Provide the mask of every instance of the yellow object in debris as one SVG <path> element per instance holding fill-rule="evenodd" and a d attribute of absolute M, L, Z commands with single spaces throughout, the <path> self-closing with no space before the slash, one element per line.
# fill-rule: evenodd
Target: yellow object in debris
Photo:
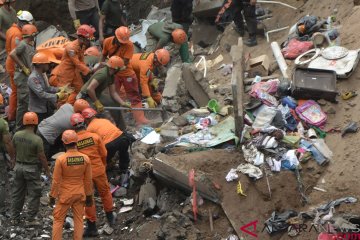
<path fill-rule="evenodd" d="M 348 91 L 350 92 L 346 92 L 341 95 L 341 97 L 345 100 L 347 100 L 358 95 L 357 94 L 355 91 Z"/>
<path fill-rule="evenodd" d="M 238 181 L 237 189 L 237 193 L 244 196 L 248 196 L 243 192 L 241 183 L 242 182 Z"/>
<path fill-rule="evenodd" d="M 75 19 L 74 21 L 73 19 L 74 28 L 77 30 L 80 26 L 81 24 L 79 19 Z"/>

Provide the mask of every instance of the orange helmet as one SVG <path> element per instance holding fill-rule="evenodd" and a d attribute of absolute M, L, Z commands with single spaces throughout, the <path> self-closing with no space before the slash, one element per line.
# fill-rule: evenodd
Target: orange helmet
<path fill-rule="evenodd" d="M 96 46 L 92 46 L 92 47 L 87 48 L 84 53 L 85 56 L 92 56 L 99 57 L 101 54 L 99 50 Z"/>
<path fill-rule="evenodd" d="M 155 55 L 158 62 L 162 65 L 166 65 L 170 60 L 170 55 L 168 51 L 169 50 L 163 49 L 159 49 L 155 51 Z"/>
<path fill-rule="evenodd" d="M 40 53 L 37 53 L 33 56 L 32 61 L 33 64 L 45 64 L 50 63 L 48 56 L 44 53 L 42 52 L 38 52 Z"/>
<path fill-rule="evenodd" d="M 81 113 L 84 118 L 87 119 L 94 117 L 97 113 L 94 109 L 90 108 L 87 108 L 83 110 L 82 113 Z"/>
<path fill-rule="evenodd" d="M 90 107 L 89 103 L 86 100 L 82 99 L 77 99 L 74 103 L 73 108 L 75 113 L 80 113 L 85 109 Z"/>
<path fill-rule="evenodd" d="M 117 39 L 120 43 L 126 43 L 130 41 L 129 38 L 130 40 L 130 34 L 131 32 L 128 27 L 122 26 L 118 28 L 115 31 L 115 35 Z"/>
<path fill-rule="evenodd" d="M 85 120 L 83 116 L 79 113 L 75 113 L 71 115 L 70 121 L 72 126 L 76 126 L 76 125 L 84 123 Z"/>
<path fill-rule="evenodd" d="M 112 56 L 112 58 L 111 56 L 107 62 L 107 66 L 110 68 L 117 69 L 115 70 L 120 70 L 125 67 L 124 62 L 122 58 L 118 56 Z"/>
<path fill-rule="evenodd" d="M 38 125 L 38 117 L 36 113 L 32 112 L 26 112 L 23 117 L 23 125 Z"/>
<path fill-rule="evenodd" d="M 62 140 L 64 144 L 66 144 L 77 143 L 78 139 L 78 137 L 75 131 L 73 130 L 65 130 L 62 135 Z"/>
<path fill-rule="evenodd" d="M 31 24 L 27 24 L 22 27 L 22 32 L 23 38 L 29 37 L 31 36 L 35 36 L 38 32 L 37 28 L 33 25 Z"/>
<path fill-rule="evenodd" d="M 77 30 L 76 34 L 81 37 L 83 37 L 89 40 L 93 40 L 94 38 L 94 34 L 96 30 L 92 27 L 88 25 L 84 24 L 80 26 Z"/>
<path fill-rule="evenodd" d="M 187 38 L 187 35 L 183 29 L 176 29 L 172 32 L 172 36 L 174 43 L 178 44 L 182 44 L 186 42 Z"/>

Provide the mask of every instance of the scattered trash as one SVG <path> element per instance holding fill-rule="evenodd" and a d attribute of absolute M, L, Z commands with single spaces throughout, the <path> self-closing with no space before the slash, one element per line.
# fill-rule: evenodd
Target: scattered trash
<path fill-rule="evenodd" d="M 349 123 L 344 127 L 344 129 L 342 131 L 341 135 L 343 138 L 346 134 L 351 133 L 355 133 L 357 132 L 359 128 L 357 122 L 353 122 L 353 121 Z"/>
<path fill-rule="evenodd" d="M 130 211 L 134 208 L 131 206 L 125 206 L 120 208 L 119 213 L 125 213 Z"/>
<path fill-rule="evenodd" d="M 226 181 L 229 182 L 233 181 L 239 178 L 239 176 L 237 174 L 237 169 L 233 169 L 233 167 L 228 173 L 225 178 L 226 178 Z"/>
<path fill-rule="evenodd" d="M 240 181 L 238 181 L 237 188 L 237 194 L 242 195 L 246 197 L 247 196 L 243 191 L 242 186 Z"/>
<path fill-rule="evenodd" d="M 318 187 L 313 187 L 313 189 L 319 191 L 324 192 L 328 192 L 326 190 Z"/>
<path fill-rule="evenodd" d="M 146 144 L 151 144 L 149 145 L 153 144 L 160 143 L 160 134 L 159 134 L 155 131 L 153 131 L 151 132 L 142 139 L 141 138 L 141 142 L 145 143 Z"/>
<path fill-rule="evenodd" d="M 125 206 L 133 205 L 134 201 L 134 199 L 133 198 L 129 199 L 124 198 L 119 200 L 121 201 L 119 202 L 123 203 L 124 207 Z"/>
<path fill-rule="evenodd" d="M 237 171 L 243 172 L 242 173 L 247 175 L 252 178 L 259 179 L 263 176 L 263 174 L 261 170 L 257 167 L 251 164 L 241 164 L 237 167 Z"/>
<path fill-rule="evenodd" d="M 267 232 L 270 234 L 277 232 L 286 230 L 289 226 L 289 223 L 286 221 L 290 218 L 295 217 L 299 214 L 297 212 L 290 210 L 284 212 L 279 214 L 276 212 L 274 212 L 272 213 L 270 218 L 265 221 L 265 224 Z"/>

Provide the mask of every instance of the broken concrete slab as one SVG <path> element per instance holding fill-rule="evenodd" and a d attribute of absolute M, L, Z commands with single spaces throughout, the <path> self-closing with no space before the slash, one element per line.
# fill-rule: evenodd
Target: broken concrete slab
<path fill-rule="evenodd" d="M 183 107 L 181 106 L 185 106 L 190 98 L 186 90 L 184 82 L 182 79 L 182 65 L 180 64 L 176 64 L 170 68 L 167 73 L 167 77 L 166 77 L 164 90 L 162 94 L 163 100 L 162 98 L 162 103 L 165 109 L 172 112 L 179 112 L 179 110 Z"/>
<path fill-rule="evenodd" d="M 203 0 L 198 2 L 200 3 L 194 8 L 193 13 L 195 16 L 200 17 L 215 17 L 221 8 L 224 1 L 222 0 Z"/>
<path fill-rule="evenodd" d="M 184 63 L 183 66 L 182 77 L 185 83 L 185 87 L 197 104 L 198 106 L 202 107 L 207 106 L 207 104 L 211 98 L 209 93 L 211 92 L 209 85 L 207 80 L 203 78 L 203 74 L 199 71 L 191 64 Z"/>
<path fill-rule="evenodd" d="M 177 156 L 170 156 L 160 153 L 152 159 L 153 171 L 156 177 L 160 180 L 171 185 L 171 187 L 176 187 L 180 189 L 190 193 L 192 190 L 189 185 L 188 172 L 183 165 L 183 169 L 175 167 L 178 165 L 182 165 Z M 196 178 L 196 186 L 197 190 L 201 196 L 207 199 L 216 203 L 220 203 L 220 195 L 218 191 L 214 187 L 211 181 L 208 181 L 208 179 L 201 171 L 197 171 Z M 206 161 L 206 159 L 203 160 Z"/>
<path fill-rule="evenodd" d="M 40 45 L 48 40 L 53 38 L 62 36 L 66 38 L 68 38 L 68 36 L 66 32 L 64 31 L 59 31 L 55 26 L 51 25 L 37 35 L 36 38 L 36 46 L 40 46 Z"/>
<path fill-rule="evenodd" d="M 182 67 L 180 64 L 176 64 L 170 68 L 167 73 L 167 76 L 165 80 L 165 86 L 162 95 L 165 98 L 173 98 L 177 95 L 178 87 L 182 79 Z"/>

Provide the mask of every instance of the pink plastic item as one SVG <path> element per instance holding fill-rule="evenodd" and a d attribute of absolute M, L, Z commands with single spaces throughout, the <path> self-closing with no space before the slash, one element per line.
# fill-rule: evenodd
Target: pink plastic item
<path fill-rule="evenodd" d="M 313 48 L 313 43 L 309 41 L 300 41 L 294 38 L 289 41 L 289 42 L 281 51 L 285 59 L 294 59 L 296 58 L 303 53 Z"/>
<path fill-rule="evenodd" d="M 314 101 L 312 100 L 308 100 L 303 104 L 295 109 L 299 117 L 307 123 L 311 125 L 319 127 L 323 126 L 326 122 L 327 118 L 327 115 L 322 111 L 320 106 Z"/>
<path fill-rule="evenodd" d="M 277 91 L 279 83 L 279 80 L 275 79 L 277 80 L 272 80 L 265 82 L 261 82 L 255 83 L 252 87 L 250 94 L 253 97 L 257 97 L 257 91 L 260 90 L 261 90 L 270 94 L 275 94 Z"/>

